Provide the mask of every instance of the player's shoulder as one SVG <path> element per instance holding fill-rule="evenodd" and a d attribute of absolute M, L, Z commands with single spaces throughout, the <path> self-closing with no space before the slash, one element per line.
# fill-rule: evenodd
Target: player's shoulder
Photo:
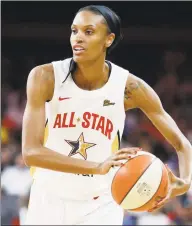
<path fill-rule="evenodd" d="M 31 69 L 27 81 L 27 89 L 28 97 L 37 100 L 37 96 L 39 101 L 43 100 L 44 101 L 50 100 L 52 98 L 54 90 L 55 79 L 54 78 L 54 72 L 52 63 L 49 63 L 45 64 L 39 65 Z"/>
<path fill-rule="evenodd" d="M 44 76 L 42 77 L 53 76 L 54 74 L 54 66 L 61 65 L 62 67 L 65 66 L 63 67 L 70 65 L 72 58 L 67 58 L 63 60 L 53 61 L 52 62 L 39 65 L 38 65 L 31 69 L 30 74 L 31 74 L 36 77 L 41 76 L 41 77 Z"/>
<path fill-rule="evenodd" d="M 54 72 L 52 63 L 48 63 L 46 64 L 38 65 L 31 69 L 31 70 L 28 77 L 28 84 L 35 85 L 42 85 L 42 87 L 49 86 L 53 84 L 54 82 Z"/>

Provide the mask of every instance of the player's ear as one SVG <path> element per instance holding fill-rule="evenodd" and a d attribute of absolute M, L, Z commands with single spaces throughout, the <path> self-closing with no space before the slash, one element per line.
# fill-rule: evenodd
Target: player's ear
<path fill-rule="evenodd" d="M 114 33 L 110 33 L 107 37 L 105 45 L 106 47 L 107 48 L 111 46 L 115 38 L 115 34 Z"/>

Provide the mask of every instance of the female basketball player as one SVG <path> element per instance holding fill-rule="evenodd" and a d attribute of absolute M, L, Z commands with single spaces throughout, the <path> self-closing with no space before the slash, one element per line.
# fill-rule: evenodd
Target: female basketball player
<path fill-rule="evenodd" d="M 173 120 L 165 111 L 157 95 L 152 88 L 139 78 L 133 75 L 126 70 L 106 60 L 106 55 L 121 41 L 120 18 L 111 10 L 104 6 L 89 6 L 79 10 L 73 21 L 71 29 L 71 44 L 74 58 L 35 67 L 30 73 L 27 84 L 27 102 L 23 122 L 22 146 L 24 160 L 28 166 L 36 167 L 34 174 L 34 182 L 32 186 L 26 225 L 27 224 L 33 225 L 38 224 L 79 225 L 83 224 L 122 225 L 123 212 L 112 200 L 109 186 L 111 167 L 121 165 L 120 160 L 128 159 L 133 154 L 139 150 L 138 148 L 119 149 L 119 144 L 123 131 L 125 115 L 125 111 L 134 108 L 140 108 L 178 152 L 180 171 L 180 178 L 175 177 L 169 169 L 170 179 L 170 193 L 161 203 L 153 208 L 159 208 L 171 197 L 183 194 L 190 188 L 192 171 L 191 167 L 192 159 L 192 149 L 190 143 L 181 132 Z M 46 129 L 44 127 L 46 120 Z"/>

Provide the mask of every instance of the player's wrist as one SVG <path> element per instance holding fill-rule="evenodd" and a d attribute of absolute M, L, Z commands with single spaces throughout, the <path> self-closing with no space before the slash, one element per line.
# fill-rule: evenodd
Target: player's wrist
<path fill-rule="evenodd" d="M 101 175 L 102 173 L 100 165 L 102 164 L 98 163 L 95 163 L 95 164 L 92 170 L 93 170 L 93 173 L 91 174 L 96 174 Z"/>

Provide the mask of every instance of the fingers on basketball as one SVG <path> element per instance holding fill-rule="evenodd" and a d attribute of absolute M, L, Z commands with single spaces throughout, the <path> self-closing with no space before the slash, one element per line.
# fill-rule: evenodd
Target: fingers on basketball
<path fill-rule="evenodd" d="M 129 154 L 134 154 L 132 155 L 138 154 L 136 153 L 142 149 L 140 148 L 132 147 L 134 148 L 124 148 L 118 151 L 117 153 L 120 154 L 126 153 Z"/>
<path fill-rule="evenodd" d="M 155 206 L 155 207 L 148 211 L 149 212 L 151 212 L 159 210 L 167 203 L 167 199 L 166 198 L 164 199 Z"/>
<path fill-rule="evenodd" d="M 125 153 L 126 154 L 121 154 L 114 156 L 113 160 L 119 161 L 117 160 L 124 160 L 132 158 L 131 157 L 129 154 Z"/>

